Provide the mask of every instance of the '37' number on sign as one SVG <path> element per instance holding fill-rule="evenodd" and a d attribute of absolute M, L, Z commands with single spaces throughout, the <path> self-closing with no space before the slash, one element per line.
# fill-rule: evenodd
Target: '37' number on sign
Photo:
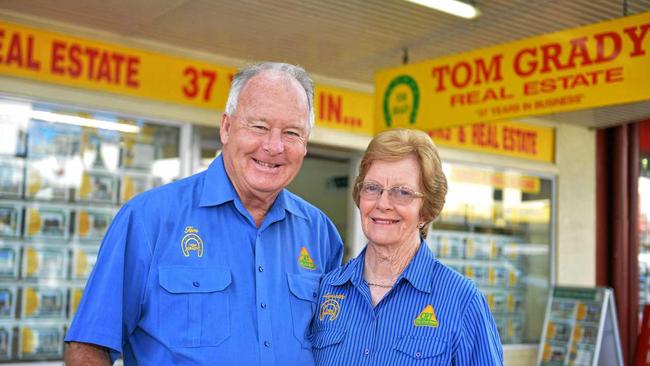
<path fill-rule="evenodd" d="M 195 99 L 201 95 L 202 99 L 205 101 L 209 101 L 211 97 L 214 85 L 217 78 L 217 72 L 212 70 L 198 69 L 192 66 L 189 66 L 184 69 L 183 73 L 186 82 L 182 88 L 184 95 L 188 98 Z"/>

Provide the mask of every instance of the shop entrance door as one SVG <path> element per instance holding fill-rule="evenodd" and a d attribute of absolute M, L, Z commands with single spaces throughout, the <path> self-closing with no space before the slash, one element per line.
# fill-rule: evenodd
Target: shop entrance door
<path fill-rule="evenodd" d="M 310 149 L 305 159 L 302 168 L 288 189 L 320 209 L 332 220 L 344 241 L 346 241 L 348 230 L 348 206 L 351 199 L 350 178 L 350 159 L 324 150 L 314 152 Z M 352 250 L 346 245 L 344 253 L 344 262 L 353 255 Z"/>

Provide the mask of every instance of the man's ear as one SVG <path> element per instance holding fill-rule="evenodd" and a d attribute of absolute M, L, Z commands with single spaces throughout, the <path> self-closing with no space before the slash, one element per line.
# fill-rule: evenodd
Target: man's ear
<path fill-rule="evenodd" d="M 221 143 L 223 144 L 227 143 L 230 133 L 230 128 L 232 127 L 232 123 L 229 116 L 225 113 L 223 113 L 221 121 L 220 130 L 219 128 Z"/>

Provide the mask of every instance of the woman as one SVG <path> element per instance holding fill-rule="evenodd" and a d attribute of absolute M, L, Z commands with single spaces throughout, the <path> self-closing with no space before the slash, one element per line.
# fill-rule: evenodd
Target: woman
<path fill-rule="evenodd" d="M 501 365 L 503 361 L 502 349 L 497 330 L 485 299 L 473 283 L 437 260 L 424 242 L 430 224 L 439 214 L 444 204 L 447 186 L 436 147 L 425 133 L 413 130 L 397 129 L 381 133 L 372 140 L 362 160 L 353 193 L 354 201 L 360 209 L 362 228 L 368 240 L 368 244 L 358 257 L 322 278 L 319 296 L 320 306 L 318 316 L 312 324 L 312 341 L 316 365 Z"/>

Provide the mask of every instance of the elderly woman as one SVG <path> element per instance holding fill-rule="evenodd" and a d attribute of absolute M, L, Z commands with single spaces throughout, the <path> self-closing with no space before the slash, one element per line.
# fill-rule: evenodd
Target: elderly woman
<path fill-rule="evenodd" d="M 320 307 L 312 326 L 312 342 L 316 365 L 501 365 L 503 361 L 502 349 L 496 327 L 484 297 L 472 282 L 438 261 L 424 242 L 430 222 L 438 216 L 444 204 L 447 184 L 435 145 L 425 133 L 413 130 L 397 129 L 381 133 L 372 140 L 362 160 L 353 193 L 354 199 L 360 210 L 362 229 L 369 242 L 358 257 L 323 277 L 319 295 Z"/>

